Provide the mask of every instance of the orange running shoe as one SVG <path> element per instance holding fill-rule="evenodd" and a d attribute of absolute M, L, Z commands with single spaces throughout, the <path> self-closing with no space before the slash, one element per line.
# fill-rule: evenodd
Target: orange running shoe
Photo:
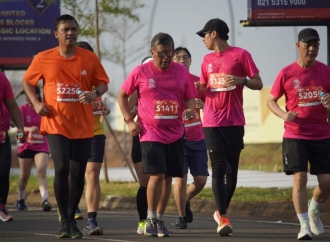
<path fill-rule="evenodd" d="M 218 211 L 217 210 L 214 214 L 214 219 L 218 224 L 217 233 L 221 236 L 230 236 L 233 232 L 233 230 L 230 222 L 228 218 L 226 217 L 221 217 Z"/>

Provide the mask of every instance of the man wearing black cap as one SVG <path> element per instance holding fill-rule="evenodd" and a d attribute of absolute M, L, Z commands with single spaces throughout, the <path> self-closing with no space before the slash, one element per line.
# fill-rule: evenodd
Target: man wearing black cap
<path fill-rule="evenodd" d="M 301 229 L 297 236 L 298 240 L 308 240 L 312 239 L 311 232 L 316 235 L 324 234 L 323 225 L 319 217 L 319 205 L 329 198 L 330 186 L 330 125 L 327 121 L 327 110 L 321 102 L 320 97 L 321 92 L 327 93 L 326 97 L 326 102 L 330 105 L 330 99 L 328 94 L 330 90 L 330 67 L 316 60 L 319 51 L 320 39 L 316 30 L 311 28 L 307 28 L 300 31 L 296 45 L 300 55 L 297 61 L 282 69 L 276 78 L 267 103 L 268 108 L 276 115 L 284 120 L 284 131 L 282 147 L 284 171 L 287 175 L 293 175 L 293 185 L 292 196 L 294 207 L 301 225 Z M 308 200 L 306 187 L 307 181 L 308 161 L 310 164 L 310 173 L 317 176 L 319 184 L 313 191 L 313 195 L 308 208 Z M 282 110 L 277 103 L 278 99 L 284 95 L 286 100 L 286 111 Z"/>
<path fill-rule="evenodd" d="M 262 89 L 263 85 L 259 72 L 249 52 L 241 48 L 231 46 L 227 43 L 229 30 L 227 24 L 223 21 L 219 19 L 211 19 L 205 25 L 203 29 L 196 33 L 202 37 L 207 49 L 215 51 L 205 56 L 202 65 L 201 70 L 200 82 L 197 86 L 200 94 L 206 93 L 203 124 L 205 139 L 211 162 L 212 172 L 212 188 L 217 208 L 217 210 L 214 214 L 214 219 L 218 224 L 217 233 L 223 236 L 232 234 L 233 230 L 227 215 L 227 210 L 236 187 L 238 167 L 241 150 L 244 146 L 243 141 L 245 120 L 243 110 L 243 90 L 244 86 L 254 90 L 258 90 Z"/>

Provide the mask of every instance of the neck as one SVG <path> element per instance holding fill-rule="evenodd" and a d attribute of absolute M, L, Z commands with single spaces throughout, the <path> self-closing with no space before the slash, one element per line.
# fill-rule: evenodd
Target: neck
<path fill-rule="evenodd" d="M 309 68 L 315 65 L 316 61 L 315 60 L 311 61 L 307 61 L 300 58 L 297 60 L 297 63 L 300 67 L 305 68 Z"/>
<path fill-rule="evenodd" d="M 75 45 L 73 46 L 60 46 L 58 47 L 58 51 L 61 56 L 65 58 L 70 58 L 74 56 L 76 52 L 76 47 Z"/>
<path fill-rule="evenodd" d="M 214 51 L 219 53 L 224 51 L 230 47 L 228 43 L 226 42 L 228 41 L 224 41 L 220 40 L 216 42 L 214 47 Z"/>

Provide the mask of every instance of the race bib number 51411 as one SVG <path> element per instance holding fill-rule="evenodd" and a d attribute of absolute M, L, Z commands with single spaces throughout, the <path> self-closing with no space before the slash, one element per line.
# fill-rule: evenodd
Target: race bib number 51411
<path fill-rule="evenodd" d="M 81 89 L 81 87 L 80 83 L 57 83 L 57 101 L 60 102 L 77 102 L 79 101 L 79 97 L 78 93 Z"/>
<path fill-rule="evenodd" d="M 161 101 L 157 100 L 155 102 L 155 119 L 176 119 L 178 116 L 179 105 L 177 101 L 165 100 Z"/>

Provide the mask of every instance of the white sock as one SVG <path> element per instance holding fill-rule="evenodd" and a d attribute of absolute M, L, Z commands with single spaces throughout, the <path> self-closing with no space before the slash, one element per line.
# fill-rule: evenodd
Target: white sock
<path fill-rule="evenodd" d="M 46 200 L 48 200 L 48 190 L 46 189 L 40 189 L 41 199 L 42 197 L 42 202 Z"/>
<path fill-rule="evenodd" d="M 165 214 L 161 214 L 157 213 L 157 219 L 159 220 L 163 220 L 163 215 Z"/>
<path fill-rule="evenodd" d="M 307 213 L 297 214 L 297 216 L 298 218 L 301 226 L 307 226 L 305 225 L 309 226 L 309 224 L 308 213 L 306 212 Z"/>
<path fill-rule="evenodd" d="M 25 190 L 18 190 L 18 200 L 25 199 Z"/>
<path fill-rule="evenodd" d="M 156 211 L 152 211 L 148 210 L 148 211 L 147 217 L 150 218 L 157 218 L 157 214 Z"/>
<path fill-rule="evenodd" d="M 322 204 L 317 202 L 312 198 L 310 202 L 310 204 L 308 210 L 310 212 L 314 213 L 319 211 L 319 209 L 320 205 Z"/>

